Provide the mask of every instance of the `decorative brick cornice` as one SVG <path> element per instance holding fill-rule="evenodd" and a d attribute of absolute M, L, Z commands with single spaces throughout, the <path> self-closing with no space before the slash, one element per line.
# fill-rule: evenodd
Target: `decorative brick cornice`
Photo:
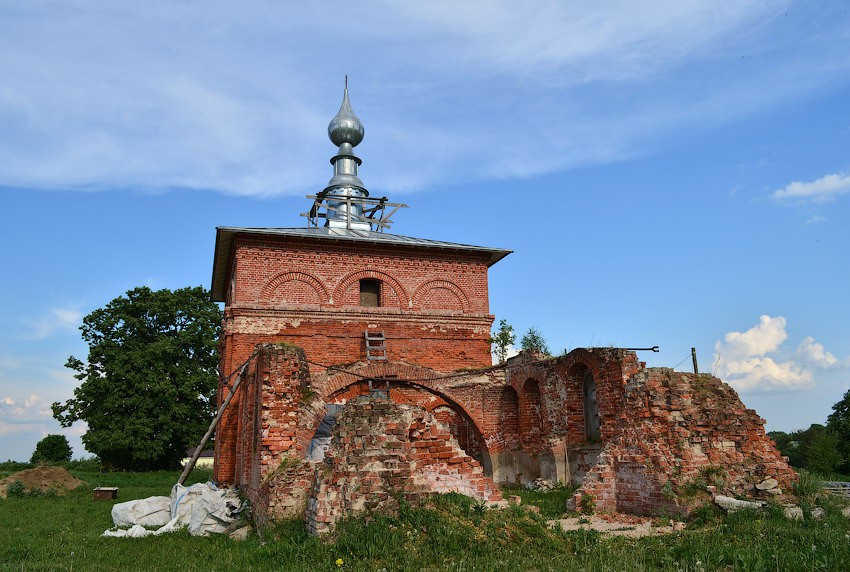
<path fill-rule="evenodd" d="M 445 289 L 451 291 L 458 299 L 462 307 L 463 312 L 466 313 L 470 311 L 470 303 L 468 298 L 464 292 L 459 286 L 452 282 L 447 280 L 438 279 L 426 282 L 417 287 L 412 298 L 412 306 L 416 309 L 422 309 L 428 293 L 437 289 Z"/>
<path fill-rule="evenodd" d="M 304 272 L 296 271 L 285 271 L 276 275 L 266 282 L 261 291 L 261 300 L 267 300 L 271 298 L 276 290 L 285 283 L 291 281 L 298 281 L 306 284 L 311 287 L 316 293 L 321 304 L 326 304 L 330 302 L 328 291 L 319 279 L 312 275 Z"/>

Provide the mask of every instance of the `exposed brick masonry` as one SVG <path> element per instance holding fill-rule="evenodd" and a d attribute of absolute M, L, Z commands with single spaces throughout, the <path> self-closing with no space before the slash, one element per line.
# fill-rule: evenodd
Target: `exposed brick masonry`
<path fill-rule="evenodd" d="M 622 409 L 611 421 L 610 439 L 606 441 L 598 462 L 586 478 L 576 500 L 584 494 L 592 495 L 597 509 L 639 514 L 686 513 L 690 507 L 688 485 L 699 481 L 709 468 L 714 468 L 719 491 L 730 495 L 757 496 L 756 484 L 767 478 L 775 478 L 786 492 L 797 477 L 763 429 L 764 422 L 754 410 L 745 408 L 733 389 L 713 376 L 676 372 L 666 368 L 654 368 L 637 373 L 627 385 Z"/>
<path fill-rule="evenodd" d="M 251 235 L 236 236 L 231 256 L 222 341 L 222 371 L 229 374 L 248 358 L 259 343 L 282 342 L 301 347 L 317 373 L 326 365 L 348 364 L 365 360 L 365 330 L 384 331 L 388 355 L 389 361 L 413 363 L 442 373 L 464 368 L 484 367 L 490 364 L 489 335 L 493 317 L 488 314 L 487 265 L 490 255 L 483 253 L 416 248 L 396 245 L 358 244 L 344 241 Z M 216 480 L 233 482 L 239 420 L 232 407 L 223 415 L 216 437 Z M 359 280 L 367 278 L 381 281 L 381 307 L 359 306 Z M 227 391 L 220 386 L 219 401 Z"/>
<path fill-rule="evenodd" d="M 492 480 L 485 476 L 481 465 L 462 451 L 445 426 L 423 408 L 363 396 L 349 401 L 338 419 L 333 441 L 323 463 L 316 472 L 316 481 L 307 508 L 307 523 L 309 531 L 319 534 L 329 531 L 339 518 L 364 512 L 395 510 L 401 498 L 417 503 L 424 495 L 454 491 L 485 501 L 502 501 L 501 493 Z"/>

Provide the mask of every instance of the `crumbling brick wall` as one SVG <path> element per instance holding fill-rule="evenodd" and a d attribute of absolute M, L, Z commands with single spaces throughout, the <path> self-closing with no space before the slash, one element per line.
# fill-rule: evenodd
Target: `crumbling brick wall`
<path fill-rule="evenodd" d="M 238 392 L 240 398 L 233 407 L 239 420 L 236 433 L 236 448 L 217 452 L 215 466 L 216 480 L 224 480 L 218 475 L 230 475 L 230 482 L 242 489 L 253 503 L 262 493 L 263 485 L 285 460 L 298 460 L 303 458 L 316 427 L 324 412 L 324 405 L 313 398 L 308 369 L 302 349 L 284 344 L 260 344 L 245 370 Z"/>
<path fill-rule="evenodd" d="M 391 401 L 356 411 L 384 433 L 357 426 L 330 456 L 334 479 L 321 485 L 334 494 L 317 493 L 313 526 L 318 530 L 347 512 L 361 510 L 367 500 L 341 502 L 349 482 L 357 481 L 357 463 L 346 465 L 346 455 L 390 462 L 396 472 L 383 470 L 379 479 L 366 481 L 366 491 L 375 484 L 377 506 L 393 506 L 385 492 L 400 487 L 407 493 L 440 490 L 440 477 L 423 489 L 422 475 L 446 475 L 454 490 L 468 491 L 451 467 L 429 472 L 434 459 L 419 456 L 421 443 L 412 432 L 397 434 L 398 427 L 425 423 L 434 434 L 428 438 L 428 453 L 450 453 L 458 469 L 471 469 L 474 477 L 490 475 L 496 483 L 529 483 L 537 478 L 583 482 L 579 497 L 592 496 L 598 509 L 646 514 L 686 512 L 692 503 L 686 496 L 710 469 L 726 494 L 753 495 L 755 484 L 772 477 L 787 491 L 796 476 L 764 432 L 763 421 L 751 410 L 745 408 L 731 388 L 711 376 L 680 373 L 667 369 L 644 369 L 633 352 L 613 348 L 578 350 L 557 358 L 541 359 L 522 355 L 502 369 L 444 374 L 419 366 L 395 362 L 350 364 L 310 376 L 303 350 L 284 344 L 262 344 L 244 372 L 237 409 L 239 422 L 232 456 L 216 457 L 216 474 L 229 474 L 259 508 L 258 518 L 275 520 L 303 513 L 312 484 L 310 463 L 304 457 L 328 403 L 359 404 L 368 391 L 367 378 L 389 380 Z M 587 382 L 592 377 L 599 416 L 598 441 L 590 440 L 584 419 Z M 406 420 L 387 421 L 399 411 L 405 410 Z"/>
<path fill-rule="evenodd" d="M 621 411 L 624 388 L 629 377 L 642 367 L 634 352 L 617 348 L 589 348 L 574 350 L 563 356 L 549 358 L 539 355 L 523 353 L 505 363 L 505 386 L 498 387 L 499 395 L 490 397 L 488 407 L 498 415 L 491 432 L 484 432 L 494 478 L 497 482 L 528 484 L 538 478 L 561 482 L 581 481 L 586 473 L 595 463 L 603 442 L 613 437 L 615 429 L 611 422 Z M 583 385 L 589 375 L 596 386 L 596 406 L 600 420 L 600 438 L 598 442 L 589 441 L 585 425 Z"/>
<path fill-rule="evenodd" d="M 788 491 L 797 477 L 764 430 L 764 421 L 751 409 L 747 409 L 732 388 L 713 376 L 678 372 L 665 368 L 650 368 L 635 374 L 626 387 L 621 411 L 611 422 L 610 438 L 605 442 L 597 463 L 587 476 L 573 501 L 580 507 L 582 497 L 591 498 L 597 509 L 641 514 L 684 514 L 700 499 L 690 496 L 704 491 L 706 485 L 717 485 L 718 491 L 731 495 L 754 497 L 762 494 L 754 486 L 768 478 L 776 479 L 783 490 Z"/>
<path fill-rule="evenodd" d="M 423 408 L 365 396 L 350 400 L 338 418 L 331 446 L 316 473 L 316 481 L 307 507 L 307 524 L 310 531 L 319 535 L 329 531 L 340 518 L 365 512 L 396 510 L 400 498 L 416 502 L 431 493 L 458 492 L 487 502 L 502 501 L 501 493 L 492 480 L 485 476 L 481 465 L 463 452 L 444 425 Z"/>

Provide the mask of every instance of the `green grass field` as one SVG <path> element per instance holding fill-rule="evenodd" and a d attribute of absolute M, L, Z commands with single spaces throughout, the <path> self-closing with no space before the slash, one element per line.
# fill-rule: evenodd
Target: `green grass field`
<path fill-rule="evenodd" d="M 520 509 L 488 510 L 461 495 L 438 496 L 427 508 L 404 507 L 398 516 L 353 519 L 341 525 L 332 540 L 324 542 L 306 535 L 302 522 L 287 523 L 265 531 L 263 540 L 254 535 L 246 542 L 235 542 L 223 535 L 197 539 L 184 532 L 140 539 L 101 538 L 100 534 L 112 525 L 110 512 L 113 501 L 92 501 L 91 486 L 120 486 L 119 501 L 168 494 L 179 473 L 101 473 L 72 468 L 73 475 L 90 483 L 88 488 L 62 497 L 25 497 L 0 500 L 0 571 L 71 570 L 277 571 L 320 570 L 369 571 L 468 570 L 706 571 L 710 570 L 779 571 L 850 571 L 850 524 L 833 500 L 821 498 L 818 502 L 828 510 L 824 520 L 786 521 L 778 509 L 759 513 L 739 513 L 725 518 L 706 510 L 684 533 L 639 539 L 605 538 L 594 532 L 563 532 L 546 527 L 545 518 Z M 541 505 L 546 516 L 554 516 L 565 492 L 527 494 L 525 502 Z M 194 473 L 191 482 L 207 479 L 210 473 Z M 12 472 L 0 470 L 0 478 Z"/>

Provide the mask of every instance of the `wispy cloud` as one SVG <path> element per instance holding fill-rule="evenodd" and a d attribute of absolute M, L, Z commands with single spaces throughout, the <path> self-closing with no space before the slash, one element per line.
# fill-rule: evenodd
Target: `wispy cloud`
<path fill-rule="evenodd" d="M 30 395 L 22 400 L 16 400 L 9 396 L 0 398 L 0 435 L 4 435 L 31 431 L 44 425 L 45 421 L 51 418 L 50 406 L 38 395 Z"/>
<path fill-rule="evenodd" d="M 785 352 L 783 346 L 788 337 L 785 318 L 762 315 L 758 324 L 743 332 L 734 331 L 727 333 L 722 341 L 717 341 L 715 345 L 714 363 L 715 373 L 738 390 L 744 392 L 783 391 L 805 390 L 815 387 L 817 370 L 830 369 L 844 365 L 811 336 L 807 336 L 797 347 L 793 356 L 787 359 L 780 358 Z"/>
<path fill-rule="evenodd" d="M 84 423 L 75 423 L 71 428 L 62 428 L 52 415 L 51 402 L 66 400 L 72 396 L 73 388 L 79 384 L 69 369 L 46 366 L 44 356 L 19 356 L 12 360 L 0 355 L 0 363 L 5 363 L 7 367 L 0 368 L 0 440 L 3 444 L 0 451 L 4 458 L 23 460 L 28 459 L 38 441 L 48 434 L 62 434 L 67 436 L 76 456 L 86 454 L 80 438 L 87 428 Z"/>
<path fill-rule="evenodd" d="M 352 104 L 366 124 L 363 179 L 374 190 L 418 190 L 437 183 L 526 176 L 630 158 L 679 133 L 703 129 L 849 81 L 850 73 L 850 40 L 829 17 L 832 4 L 807 11 L 801 4 L 794 20 L 777 17 L 793 0 L 770 3 L 754 0 L 575 3 L 482 1 L 399 3 L 379 1 L 349 4 L 291 6 L 260 1 L 250 11 L 226 2 L 91 3 L 30 3 L 0 10 L 0 51 L 14 56 L 0 59 L 0 122 L 4 127 L 0 145 L 0 185 L 83 189 L 144 188 L 153 191 L 177 187 L 210 189 L 245 195 L 299 194 L 320 187 L 330 176 L 326 160 L 334 151 L 324 136 L 326 125 L 339 103 L 342 74 L 352 74 Z M 398 157 L 417 157 L 416 170 Z"/>
<path fill-rule="evenodd" d="M 823 345 L 815 341 L 813 337 L 807 335 L 797 348 L 797 358 L 804 363 L 820 369 L 829 369 L 839 365 L 839 360 L 830 352 L 825 349 Z"/>
<path fill-rule="evenodd" d="M 79 328 L 82 321 L 83 315 L 78 306 L 69 306 L 67 307 L 58 307 L 49 309 L 45 315 L 35 320 L 29 322 L 29 332 L 24 336 L 28 339 L 39 340 L 45 339 L 55 334 L 73 331 Z"/>
<path fill-rule="evenodd" d="M 850 177 L 838 174 L 830 174 L 809 182 L 795 181 L 790 183 L 785 187 L 774 192 L 772 196 L 776 199 L 786 201 L 790 200 L 804 202 L 824 202 L 833 200 L 840 195 L 850 193 Z M 822 222 L 818 220 L 814 222 Z"/>

